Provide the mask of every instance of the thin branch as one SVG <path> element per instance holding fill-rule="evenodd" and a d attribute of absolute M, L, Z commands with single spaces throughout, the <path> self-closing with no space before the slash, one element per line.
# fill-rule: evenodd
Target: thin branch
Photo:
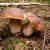
<path fill-rule="evenodd" d="M 44 34 L 44 38 L 42 50 L 44 50 L 45 46 L 46 37 L 47 29 L 46 29 Z"/>
<path fill-rule="evenodd" d="M 15 6 L 20 5 L 31 5 L 35 4 L 36 5 L 47 5 L 49 4 L 44 4 L 38 3 L 32 2 L 34 3 L 0 3 L 0 6 L 7 6 L 11 5 Z"/>

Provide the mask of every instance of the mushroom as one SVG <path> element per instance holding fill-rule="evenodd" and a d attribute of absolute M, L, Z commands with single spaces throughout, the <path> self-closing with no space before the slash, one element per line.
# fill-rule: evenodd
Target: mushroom
<path fill-rule="evenodd" d="M 1 15 L 1 18 L 10 18 L 10 20 L 9 24 L 11 29 L 11 33 L 16 34 L 14 33 L 20 32 L 20 31 L 22 27 L 22 25 L 21 20 L 22 22 L 25 18 L 24 14 L 25 14 L 23 10 L 19 8 L 13 7 L 9 8 L 6 8 L 5 11 L 4 9 Z"/>
<path fill-rule="evenodd" d="M 28 19 L 33 28 L 36 28 L 34 29 L 41 31 L 39 32 L 44 32 L 45 30 L 45 26 L 41 19 L 31 12 L 27 12 L 26 15 L 26 16 Z"/>

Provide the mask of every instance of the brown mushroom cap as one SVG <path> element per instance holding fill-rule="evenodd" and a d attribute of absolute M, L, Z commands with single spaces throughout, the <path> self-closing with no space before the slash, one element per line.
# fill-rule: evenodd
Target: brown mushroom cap
<path fill-rule="evenodd" d="M 41 19 L 35 15 L 31 12 L 27 12 L 26 15 L 28 19 L 32 26 L 33 27 L 41 32 L 45 31 L 45 27 Z"/>
<path fill-rule="evenodd" d="M 3 18 L 9 18 L 18 19 L 22 20 L 25 19 L 24 15 L 24 11 L 22 9 L 14 7 L 10 7 L 12 8 L 8 8 L 4 9 L 0 18 L 2 17 Z"/>

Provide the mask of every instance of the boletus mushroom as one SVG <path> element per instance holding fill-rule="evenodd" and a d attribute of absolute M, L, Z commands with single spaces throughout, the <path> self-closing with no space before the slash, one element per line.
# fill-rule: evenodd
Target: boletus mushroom
<path fill-rule="evenodd" d="M 21 20 L 22 22 L 25 18 L 24 14 L 25 14 L 23 10 L 19 8 L 13 7 L 9 8 L 4 9 L 1 16 L 3 17 L 1 18 L 10 18 L 10 20 L 9 24 L 11 29 L 11 33 L 16 34 L 14 33 L 20 32 L 20 31 L 22 27 L 22 25 Z"/>
<path fill-rule="evenodd" d="M 32 26 L 32 27 L 41 32 L 44 32 L 45 30 L 45 26 L 41 19 L 31 12 L 26 12 L 26 17 L 27 17 L 29 21 Z"/>

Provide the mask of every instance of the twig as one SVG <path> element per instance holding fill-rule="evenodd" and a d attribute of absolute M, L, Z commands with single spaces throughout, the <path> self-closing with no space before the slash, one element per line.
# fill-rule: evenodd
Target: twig
<path fill-rule="evenodd" d="M 44 40 L 42 50 L 44 50 L 45 46 L 46 36 L 47 29 L 46 28 L 44 35 Z"/>
<path fill-rule="evenodd" d="M 34 5 L 32 4 L 39 5 L 44 5 L 44 6 L 49 4 L 44 4 L 32 2 L 33 3 L 0 3 L 0 6 L 7 6 L 11 5 L 15 6 L 20 5 Z"/>

